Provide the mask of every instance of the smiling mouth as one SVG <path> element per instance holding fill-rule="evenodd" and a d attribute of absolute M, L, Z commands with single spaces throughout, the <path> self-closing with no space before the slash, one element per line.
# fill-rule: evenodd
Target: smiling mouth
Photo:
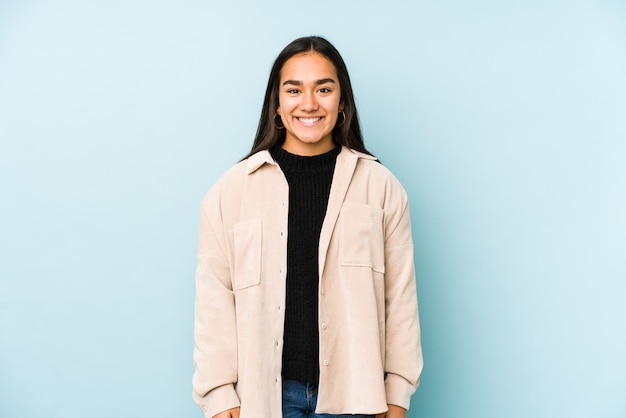
<path fill-rule="evenodd" d="M 306 126 L 312 126 L 319 122 L 322 118 L 323 117 L 297 117 L 296 119 L 302 124 Z"/>

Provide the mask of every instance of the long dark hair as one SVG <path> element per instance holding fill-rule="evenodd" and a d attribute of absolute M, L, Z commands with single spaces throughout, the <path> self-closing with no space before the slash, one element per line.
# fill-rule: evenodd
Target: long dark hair
<path fill-rule="evenodd" d="M 335 47 L 324 38 L 315 36 L 297 38 L 284 48 L 275 60 L 270 73 L 261 114 L 254 142 L 250 152 L 244 159 L 261 150 L 269 149 L 278 144 L 284 143 L 286 134 L 284 129 L 277 129 L 274 124 L 274 117 L 279 104 L 279 93 L 280 73 L 285 62 L 290 58 L 298 54 L 309 52 L 314 52 L 323 56 L 333 63 L 339 80 L 341 101 L 344 103 L 345 121 L 341 126 L 335 125 L 333 132 L 333 139 L 335 143 L 346 146 L 357 151 L 372 155 L 365 147 L 362 136 L 352 88 L 346 66 L 341 56 Z"/>

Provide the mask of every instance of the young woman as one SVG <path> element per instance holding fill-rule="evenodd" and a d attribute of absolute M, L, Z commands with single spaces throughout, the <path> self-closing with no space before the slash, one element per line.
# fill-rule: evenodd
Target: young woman
<path fill-rule="evenodd" d="M 418 386 L 422 363 L 409 209 L 405 191 L 393 175 L 366 150 L 361 135 L 353 94 L 346 66 L 337 50 L 322 37 L 307 37 L 294 40 L 278 56 L 271 70 L 255 142 L 249 155 L 224 174 L 202 202 L 197 272 L 193 393 L 195 402 L 202 408 L 206 417 L 276 418 L 325 417 L 405 417 L 411 395 Z"/>

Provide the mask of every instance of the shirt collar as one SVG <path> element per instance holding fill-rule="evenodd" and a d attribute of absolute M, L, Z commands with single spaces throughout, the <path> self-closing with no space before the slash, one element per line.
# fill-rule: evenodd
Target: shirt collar
<path fill-rule="evenodd" d="M 263 150 L 254 154 L 247 159 L 246 168 L 246 174 L 251 174 L 265 164 L 276 164 L 268 150 Z M 377 158 L 367 154 L 357 151 L 348 148 L 342 145 L 342 149 L 339 156 L 346 157 L 352 155 L 356 158 L 360 158 L 370 160 L 377 160 Z"/>
<path fill-rule="evenodd" d="M 271 156 L 270 152 L 267 150 L 263 150 L 254 154 L 248 158 L 246 165 L 246 174 L 251 174 L 266 163 L 271 164 L 275 163 Z"/>

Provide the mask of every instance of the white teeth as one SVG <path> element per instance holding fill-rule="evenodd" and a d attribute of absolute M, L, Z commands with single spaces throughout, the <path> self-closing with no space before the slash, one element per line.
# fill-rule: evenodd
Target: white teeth
<path fill-rule="evenodd" d="M 298 118 L 298 120 L 305 124 L 312 124 L 317 122 L 322 118 L 318 117 L 314 117 L 316 118 Z"/>

